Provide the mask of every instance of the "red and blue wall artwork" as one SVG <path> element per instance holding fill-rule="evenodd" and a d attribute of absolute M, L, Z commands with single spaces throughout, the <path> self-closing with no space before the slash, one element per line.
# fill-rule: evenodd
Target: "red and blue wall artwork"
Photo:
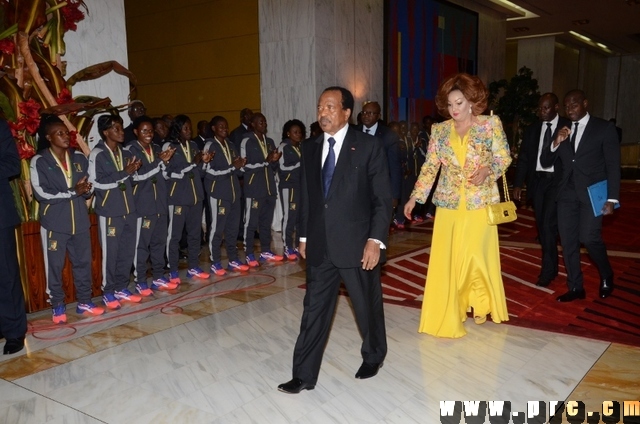
<path fill-rule="evenodd" d="M 387 3 L 385 16 L 387 53 L 386 71 L 387 117 L 388 121 L 396 121 L 403 120 L 420 122 L 425 115 L 438 116 L 434 101 L 438 86 L 443 79 L 458 72 L 477 73 L 478 14 L 474 12 L 444 1 L 434 0 L 392 0 Z"/>

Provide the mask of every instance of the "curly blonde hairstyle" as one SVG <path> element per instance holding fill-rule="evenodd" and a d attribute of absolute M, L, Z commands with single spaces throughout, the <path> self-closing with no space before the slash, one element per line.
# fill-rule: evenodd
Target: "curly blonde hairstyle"
<path fill-rule="evenodd" d="M 448 109 L 448 96 L 452 91 L 459 90 L 463 95 L 472 105 L 472 111 L 473 115 L 480 115 L 486 109 L 488 102 L 488 91 L 482 81 L 477 76 L 473 76 L 466 73 L 459 73 L 448 78 L 440 84 L 435 100 L 436 106 L 440 115 L 446 118 L 451 118 Z"/>

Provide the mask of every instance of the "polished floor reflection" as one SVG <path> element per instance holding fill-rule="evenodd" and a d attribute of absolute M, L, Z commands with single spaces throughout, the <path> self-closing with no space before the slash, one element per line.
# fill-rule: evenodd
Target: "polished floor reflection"
<path fill-rule="evenodd" d="M 465 323 L 469 334 L 462 339 L 450 340 L 416 334 L 420 310 L 391 304 L 385 307 L 390 352 L 379 375 L 367 381 L 353 378 L 361 360 L 359 353 L 360 340 L 347 297 L 341 297 L 316 390 L 290 396 L 276 391 L 276 386 L 290 378 L 292 353 L 302 308 L 304 274 L 298 262 L 264 267 L 247 275 L 213 277 L 207 281 L 185 279 L 178 293 L 159 293 L 137 305 L 126 305 L 120 310 L 90 319 L 77 317 L 70 306 L 68 325 L 52 326 L 48 312 L 29 315 L 30 329 L 25 352 L 0 358 L 0 423 L 415 423 L 438 423 L 440 400 L 509 400 L 514 411 L 525 411 L 527 400 L 583 400 L 588 410 L 599 411 L 603 400 L 638 400 L 640 373 L 640 349 L 598 341 L 506 325 Z M 394 235 L 394 251 L 413 248 L 425 242 L 424 234 L 404 233 Z"/>

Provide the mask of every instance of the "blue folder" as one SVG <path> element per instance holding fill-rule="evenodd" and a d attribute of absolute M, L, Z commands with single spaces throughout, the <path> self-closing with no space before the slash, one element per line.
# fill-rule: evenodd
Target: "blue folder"
<path fill-rule="evenodd" d="M 608 198 L 607 180 L 603 180 L 587 187 L 588 194 L 589 196 L 594 214 L 595 217 L 602 215 L 602 210 Z M 620 207 L 619 203 L 614 203 L 614 209 Z"/>

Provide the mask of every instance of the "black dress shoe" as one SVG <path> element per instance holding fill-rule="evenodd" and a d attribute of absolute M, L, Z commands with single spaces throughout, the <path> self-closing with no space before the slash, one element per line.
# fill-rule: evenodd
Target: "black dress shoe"
<path fill-rule="evenodd" d="M 24 348 L 24 335 L 23 337 L 17 338 L 9 338 L 7 339 L 4 347 L 4 351 L 3 351 L 5 355 L 12 354 L 16 353 L 20 351 Z"/>
<path fill-rule="evenodd" d="M 579 289 L 581 290 L 570 290 L 564 294 L 562 295 L 557 297 L 557 301 L 562 302 L 570 302 L 579 299 L 585 299 L 586 295 L 586 293 L 584 289 Z"/>
<path fill-rule="evenodd" d="M 316 386 L 313 384 L 304 382 L 298 378 L 294 378 L 286 383 L 281 384 L 278 386 L 278 390 L 285 393 L 292 394 L 297 394 L 304 390 L 313 390 Z"/>
<path fill-rule="evenodd" d="M 599 290 L 599 294 L 600 298 L 605 298 L 609 296 L 613 291 L 613 279 L 612 277 L 610 278 L 602 279 L 600 285 Z"/>
<path fill-rule="evenodd" d="M 374 363 L 372 364 L 364 362 L 363 363 L 357 372 L 354 378 L 361 379 L 365 379 L 373 377 L 377 374 L 379 369 L 382 367 L 383 363 Z"/>
<path fill-rule="evenodd" d="M 546 279 L 541 277 L 537 279 L 536 286 L 541 287 L 546 287 L 550 285 L 551 281 L 550 279 Z"/>

